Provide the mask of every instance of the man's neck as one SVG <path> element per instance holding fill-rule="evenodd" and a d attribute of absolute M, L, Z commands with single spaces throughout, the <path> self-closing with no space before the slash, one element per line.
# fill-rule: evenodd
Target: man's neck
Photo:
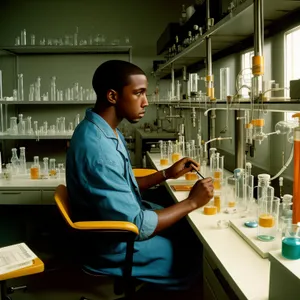
<path fill-rule="evenodd" d="M 121 121 L 121 120 L 118 119 L 115 113 L 114 107 L 111 106 L 106 108 L 96 109 L 94 107 L 93 111 L 103 118 L 113 130 L 116 136 L 118 137 L 117 128 L 117 127 Z"/>

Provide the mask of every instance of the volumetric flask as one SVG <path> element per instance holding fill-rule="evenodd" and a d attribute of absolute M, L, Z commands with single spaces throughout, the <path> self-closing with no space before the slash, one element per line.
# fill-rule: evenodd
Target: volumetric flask
<path fill-rule="evenodd" d="M 258 229 L 257 238 L 262 241 L 273 241 L 276 237 L 278 223 L 279 207 L 280 199 L 277 197 L 263 197 L 259 199 L 258 200 Z"/>

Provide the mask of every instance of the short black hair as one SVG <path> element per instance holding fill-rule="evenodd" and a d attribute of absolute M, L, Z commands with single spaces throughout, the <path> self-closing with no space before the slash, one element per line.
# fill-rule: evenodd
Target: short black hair
<path fill-rule="evenodd" d="M 121 94 L 124 87 L 130 84 L 129 76 L 134 75 L 145 75 L 143 70 L 137 66 L 129 62 L 120 60 L 110 60 L 101 64 L 96 70 L 94 74 L 92 82 L 93 88 L 97 96 L 97 102 L 103 101 L 107 100 L 106 99 L 107 92 L 110 88 L 116 91 Z"/>

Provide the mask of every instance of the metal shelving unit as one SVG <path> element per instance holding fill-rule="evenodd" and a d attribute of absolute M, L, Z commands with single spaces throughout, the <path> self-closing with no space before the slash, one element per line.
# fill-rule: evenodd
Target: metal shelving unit
<path fill-rule="evenodd" d="M 178 70 L 204 60 L 206 56 L 205 38 L 210 37 L 212 42 L 212 54 L 215 54 L 229 47 L 242 42 L 253 35 L 254 29 L 253 0 L 247 0 L 213 26 L 192 44 L 174 57 L 169 60 L 164 64 L 160 66 L 156 72 L 157 78 L 162 78 L 170 74 L 173 65 L 174 70 Z M 300 1 L 267 0 L 264 0 L 264 7 L 265 25 L 267 26 L 288 13 L 300 7 Z"/>
<path fill-rule="evenodd" d="M 0 139 L 3 140 L 41 140 L 62 139 L 70 139 L 72 136 L 72 134 L 56 135 L 38 135 L 40 136 L 32 135 L 16 135 L 0 134 Z"/>
<path fill-rule="evenodd" d="M 90 105 L 95 104 L 96 100 L 92 100 L 72 101 L 10 101 L 0 100 L 0 104 L 11 105 Z"/>

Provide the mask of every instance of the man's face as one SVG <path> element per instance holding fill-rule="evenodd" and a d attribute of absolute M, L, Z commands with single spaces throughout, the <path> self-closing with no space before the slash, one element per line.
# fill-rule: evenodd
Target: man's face
<path fill-rule="evenodd" d="M 147 88 L 148 84 L 147 79 L 145 75 L 132 75 L 128 78 L 130 79 L 130 84 L 124 87 L 122 94 L 118 96 L 117 106 L 117 113 L 119 117 L 127 119 L 131 123 L 137 123 L 144 115 L 146 106 L 148 106 L 148 101 L 146 95 Z"/>

